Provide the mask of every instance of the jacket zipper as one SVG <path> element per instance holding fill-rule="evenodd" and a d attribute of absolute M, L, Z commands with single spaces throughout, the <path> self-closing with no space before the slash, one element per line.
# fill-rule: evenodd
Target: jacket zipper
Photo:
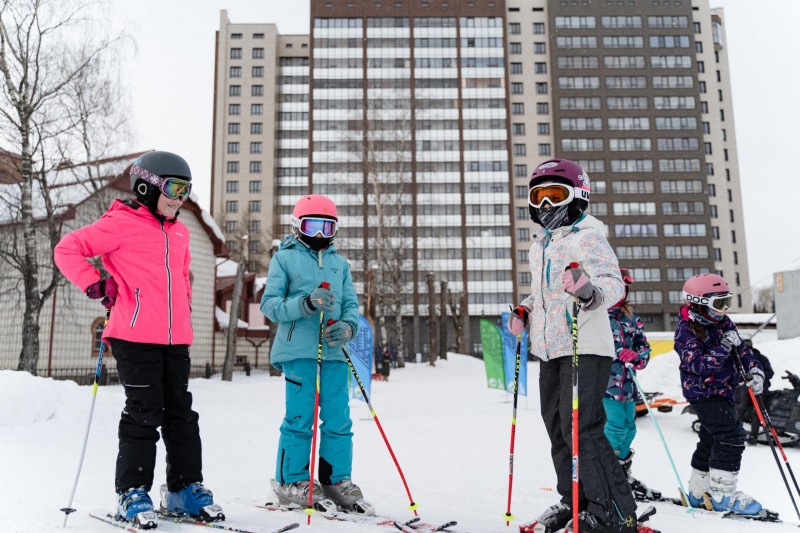
<path fill-rule="evenodd" d="M 136 304 L 132 319 L 130 326 L 134 327 L 137 319 L 140 308 L 140 289 L 136 288 L 135 292 L 135 296 Z"/>
<path fill-rule="evenodd" d="M 168 344 L 172 345 L 172 324 L 173 320 L 172 299 L 172 288 L 171 273 L 169 265 L 169 238 L 167 233 L 164 228 L 164 222 L 161 221 L 160 225 L 165 237 L 165 266 L 167 277 L 168 318 Z"/>
<path fill-rule="evenodd" d="M 287 341 L 290 341 L 292 337 L 292 335 L 296 325 L 296 321 L 292 321 L 289 331 L 287 335 Z"/>

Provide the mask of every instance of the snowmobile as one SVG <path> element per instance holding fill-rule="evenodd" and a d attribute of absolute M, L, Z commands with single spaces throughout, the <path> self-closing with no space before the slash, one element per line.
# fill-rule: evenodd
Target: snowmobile
<path fill-rule="evenodd" d="M 764 403 L 767 409 L 769 416 L 781 442 L 784 447 L 800 444 L 800 377 L 787 370 L 786 375 L 781 378 L 790 382 L 792 388 L 772 391 L 768 391 L 764 396 Z M 745 427 L 747 432 L 752 424 L 760 424 L 754 409 L 750 409 L 745 414 L 742 421 L 749 425 Z M 737 413 L 741 402 L 752 402 L 746 388 L 741 385 L 737 391 Z M 757 435 L 757 443 L 762 444 L 768 444 L 768 436 L 762 428 Z M 700 421 L 696 418 L 692 423 L 693 431 L 700 433 Z M 695 414 L 691 404 L 683 409 L 682 413 Z"/>
<path fill-rule="evenodd" d="M 685 402 L 666 397 L 661 397 L 662 392 L 645 392 L 644 394 L 651 408 L 656 409 L 660 412 L 671 412 L 674 405 L 680 404 Z M 637 398 L 635 406 L 635 417 L 647 416 L 648 412 L 646 406 L 641 397 L 641 395 L 637 395 Z"/>

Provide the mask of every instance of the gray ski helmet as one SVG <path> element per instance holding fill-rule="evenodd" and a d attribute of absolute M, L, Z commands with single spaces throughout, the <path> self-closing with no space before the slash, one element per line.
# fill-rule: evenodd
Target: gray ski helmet
<path fill-rule="evenodd" d="M 191 171 L 186 161 L 176 154 L 164 151 L 150 151 L 135 159 L 130 170 L 130 178 L 131 190 L 135 193 L 138 200 L 152 210 L 155 209 L 160 193 L 160 189 L 165 177 L 175 177 L 191 181 Z"/>

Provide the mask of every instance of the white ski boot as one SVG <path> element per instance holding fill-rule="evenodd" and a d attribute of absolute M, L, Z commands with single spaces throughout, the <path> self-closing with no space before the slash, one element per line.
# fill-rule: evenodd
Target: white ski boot
<path fill-rule="evenodd" d="M 704 498 L 710 489 L 710 478 L 708 472 L 693 468 L 690 480 L 688 486 L 688 506 L 695 508 L 707 508 Z"/>
<path fill-rule="evenodd" d="M 710 469 L 709 473 L 710 483 L 710 488 L 708 501 L 712 506 L 714 511 L 732 511 L 733 513 L 752 516 L 760 513 L 762 509 L 762 505 L 752 497 L 736 489 L 738 481 L 738 472 L 733 472 L 715 469 Z"/>
<path fill-rule="evenodd" d="M 273 479 L 271 482 L 272 488 L 276 496 L 278 504 L 292 508 L 307 508 L 309 501 L 309 492 L 310 484 L 308 480 L 304 480 L 292 483 L 280 483 Z M 336 503 L 329 499 L 325 498 L 322 488 L 318 482 L 314 481 L 312 496 L 312 505 L 318 512 L 334 512 L 337 510 Z"/>
<path fill-rule="evenodd" d="M 336 504 L 340 510 L 347 512 L 369 515 L 374 515 L 375 511 L 374 506 L 363 499 L 363 495 L 361 489 L 350 480 L 346 479 L 334 484 L 326 485 L 322 485 L 322 489 L 325 495 Z"/>

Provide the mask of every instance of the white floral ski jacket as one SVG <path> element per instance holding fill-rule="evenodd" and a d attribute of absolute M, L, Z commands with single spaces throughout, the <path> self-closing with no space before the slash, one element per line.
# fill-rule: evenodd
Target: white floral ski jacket
<path fill-rule="evenodd" d="M 534 234 L 529 256 L 529 262 L 532 275 L 531 294 L 521 302 L 531 311 L 528 320 L 532 354 L 545 361 L 560 357 L 569 357 L 573 353 L 571 329 L 572 298 L 563 290 L 561 275 L 570 263 L 577 262 L 587 274 L 603 299 L 600 307 L 591 311 L 581 310 L 578 316 L 578 353 L 615 357 L 615 347 L 607 310 L 624 296 L 624 286 L 619 271 L 618 260 L 605 236 L 603 223 L 590 215 L 583 215 L 573 226 L 562 227 L 552 232 L 540 227 Z"/>

